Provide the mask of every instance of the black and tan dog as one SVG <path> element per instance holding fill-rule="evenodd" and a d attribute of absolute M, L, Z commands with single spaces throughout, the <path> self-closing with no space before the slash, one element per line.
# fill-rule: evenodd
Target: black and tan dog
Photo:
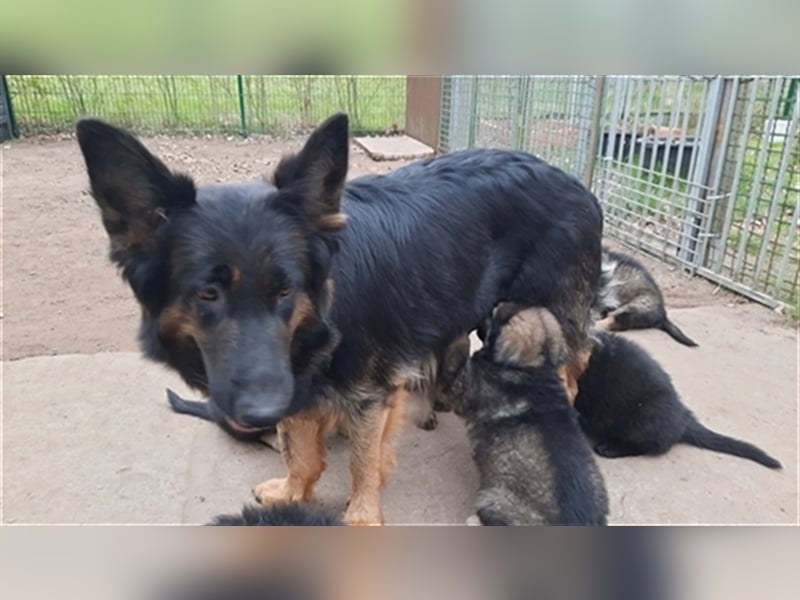
<path fill-rule="evenodd" d="M 562 367 L 567 357 L 567 349 L 558 322 L 546 308 L 524 308 L 511 304 L 501 304 L 494 313 L 486 345 L 473 355 L 456 379 L 456 392 L 453 396 L 455 412 L 465 419 L 481 481 L 476 510 L 480 523 L 486 525 L 605 525 L 608 512 L 608 499 L 603 480 L 589 446 L 580 429 L 575 411 L 570 404 L 562 375 Z"/>
<path fill-rule="evenodd" d="M 528 153 L 494 150 L 461 151 L 411 164 L 384 176 L 366 176 L 346 183 L 349 144 L 347 116 L 335 115 L 314 131 L 299 154 L 283 157 L 270 181 L 197 187 L 189 177 L 173 173 L 130 134 L 97 120 L 82 120 L 76 128 L 94 195 L 111 242 L 111 255 L 142 307 L 140 339 L 145 356 L 175 368 L 189 385 L 208 395 L 215 419 L 241 434 L 253 434 L 277 424 L 288 476 L 259 484 L 253 492 L 263 504 L 309 500 L 325 466 L 323 434 L 333 421 L 344 425 L 352 443 L 352 491 L 345 519 L 350 524 L 381 524 L 380 490 L 393 463 L 392 438 L 400 426 L 407 392 L 421 379 L 425 362 L 440 354 L 455 339 L 473 329 L 503 299 L 548 307 L 562 324 L 568 348 L 572 394 L 589 354 L 589 309 L 599 276 L 602 215 L 597 199 L 574 178 Z"/>
<path fill-rule="evenodd" d="M 632 257 L 603 247 L 602 269 L 598 292 L 593 308 L 593 314 L 598 327 L 614 331 L 655 328 L 662 330 L 683 345 L 694 347 L 699 345 L 686 335 L 668 318 L 662 293 L 654 278 L 644 266 Z"/>
<path fill-rule="evenodd" d="M 596 441 L 595 450 L 599 455 L 609 458 L 640 455 L 662 455 L 679 442 L 748 459 L 773 469 L 781 468 L 781 464 L 756 446 L 712 431 L 700 423 L 692 413 L 681 401 L 668 374 L 645 350 L 635 343 L 620 336 L 605 332 L 596 332 L 597 343 L 591 356 L 588 367 L 579 380 L 579 392 L 574 405 L 580 414 L 580 423 L 586 433 Z"/>

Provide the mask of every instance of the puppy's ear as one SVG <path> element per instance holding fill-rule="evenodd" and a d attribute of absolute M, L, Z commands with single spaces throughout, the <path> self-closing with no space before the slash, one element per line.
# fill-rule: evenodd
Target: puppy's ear
<path fill-rule="evenodd" d="M 278 189 L 294 189 L 301 197 L 303 213 L 321 230 L 337 230 L 343 227 L 345 222 L 344 215 L 340 212 L 340 199 L 347 173 L 349 145 L 348 118 L 346 114 L 340 113 L 331 117 L 323 123 L 312 133 L 302 150 L 297 154 L 284 157 L 277 166 L 273 176 L 273 182 Z"/>
<path fill-rule="evenodd" d="M 79 121 L 76 128 L 78 142 L 86 163 L 92 194 L 101 211 L 102 221 L 110 239 L 110 258 L 119 266 L 127 270 L 135 267 L 135 262 L 145 258 L 153 249 L 157 230 L 176 211 L 195 205 L 196 190 L 192 180 L 184 175 L 174 174 L 129 133 L 98 120 L 90 119 Z"/>
<path fill-rule="evenodd" d="M 552 365 L 557 366 L 563 363 L 567 355 L 567 349 L 560 326 L 550 311 L 544 308 L 533 307 L 521 310 L 512 316 L 500 329 L 495 346 L 495 359 L 501 361 L 524 367 L 538 367 L 547 362 Z"/>

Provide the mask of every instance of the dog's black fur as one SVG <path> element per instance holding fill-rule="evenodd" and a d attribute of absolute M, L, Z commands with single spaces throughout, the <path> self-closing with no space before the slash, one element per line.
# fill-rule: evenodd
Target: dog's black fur
<path fill-rule="evenodd" d="M 486 345 L 475 353 L 456 376 L 452 401 L 454 411 L 465 419 L 481 481 L 476 513 L 482 525 L 607 525 L 608 498 L 602 476 L 577 422 L 577 415 L 569 403 L 564 381 L 558 373 L 567 352 L 561 333 L 551 314 L 543 309 L 524 309 L 521 314 L 504 306 L 495 312 Z M 510 351 L 505 329 L 515 327 L 507 337 L 514 336 L 528 349 Z M 518 314 L 527 320 L 514 322 Z"/>
<path fill-rule="evenodd" d="M 76 129 L 94 194 L 111 240 L 111 255 L 142 306 L 140 338 L 145 356 L 175 368 L 189 385 L 209 394 L 220 418 L 242 433 L 251 433 L 312 405 L 327 388 L 343 398 L 367 380 L 374 389 L 393 390 L 399 370 L 416 367 L 421 360 L 475 327 L 499 300 L 514 300 L 550 307 L 563 326 L 571 349 L 585 344 L 593 287 L 599 276 L 602 217 L 597 200 L 576 179 L 526 153 L 496 150 L 462 151 L 415 163 L 385 176 L 365 176 L 344 185 L 348 159 L 347 117 L 337 114 L 315 131 L 300 154 L 283 160 L 274 174 L 274 185 L 264 182 L 196 187 L 187 176 L 174 174 L 128 133 L 96 120 L 82 120 Z M 331 279 L 335 293 L 325 284 Z"/>
<path fill-rule="evenodd" d="M 604 332 L 595 332 L 598 342 L 593 351 L 587 369 L 578 380 L 579 390 L 575 406 L 580 414 L 580 422 L 585 432 L 596 441 L 595 450 L 599 455 L 611 458 L 627 456 L 664 454 L 677 443 L 683 443 L 748 459 L 773 469 L 782 468 L 780 463 L 760 449 L 749 443 L 716 433 L 703 426 L 680 400 L 668 374 L 647 352 L 635 343 L 620 336 Z"/>
<path fill-rule="evenodd" d="M 325 511 L 313 505 L 297 503 L 287 503 L 268 507 L 247 505 L 243 508 L 242 513 L 221 515 L 216 516 L 209 525 L 214 526 L 344 526 L 344 522 L 332 516 Z"/>

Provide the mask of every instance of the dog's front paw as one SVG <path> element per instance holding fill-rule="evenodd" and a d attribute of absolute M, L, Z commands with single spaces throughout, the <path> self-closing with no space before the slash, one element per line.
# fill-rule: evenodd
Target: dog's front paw
<path fill-rule="evenodd" d="M 466 523 L 467 526 L 482 526 L 482 524 L 478 515 L 474 514 L 467 518 Z"/>
<path fill-rule="evenodd" d="M 292 498 L 288 488 L 288 482 L 287 478 L 276 478 L 268 480 L 257 485 L 252 491 L 254 497 L 260 504 L 268 506 L 274 504 L 301 500 L 301 498 Z"/>
<path fill-rule="evenodd" d="M 351 503 L 342 518 L 348 526 L 382 526 L 384 522 L 382 513 L 380 509 L 374 510 L 368 510 L 363 507 L 355 509 Z"/>

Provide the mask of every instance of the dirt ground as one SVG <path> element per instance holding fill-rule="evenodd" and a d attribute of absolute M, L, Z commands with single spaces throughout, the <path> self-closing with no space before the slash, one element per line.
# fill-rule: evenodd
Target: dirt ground
<path fill-rule="evenodd" d="M 76 141 L 67 135 L 62 137 L 8 142 L 3 145 L 0 172 L 2 179 L 2 323 L 3 333 L 2 360 L 6 363 L 28 358 L 61 355 L 97 355 L 105 353 L 135 353 L 139 310 L 128 288 L 121 281 L 107 259 L 107 239 L 93 201 L 87 192 L 88 182 Z M 298 148 L 302 139 L 282 140 L 254 136 L 250 138 L 192 137 L 160 137 L 144 139 L 145 144 L 173 168 L 191 174 L 199 184 L 252 178 L 270 171 L 284 151 Z M 693 278 L 648 257 L 626 250 L 639 257 L 651 270 L 664 291 L 668 306 L 676 310 L 717 308 L 728 311 L 742 309 L 747 316 L 740 326 L 753 328 L 763 340 L 763 348 L 739 348 L 735 342 L 736 332 L 723 332 L 734 340 L 726 341 L 723 352 L 738 353 L 742 363 L 747 353 L 770 353 L 772 341 L 779 339 L 783 349 L 790 347 L 795 325 L 772 313 L 699 278 Z M 404 162 L 374 162 L 357 147 L 352 147 L 350 176 L 390 171 Z M 713 323 L 713 311 L 705 310 L 697 325 L 706 331 L 686 329 L 688 334 L 714 335 L 723 326 Z M 779 375 L 785 390 L 793 387 L 796 374 L 790 371 L 791 358 L 783 355 Z M 753 374 L 741 371 L 724 373 L 732 389 L 736 389 L 736 379 L 749 380 Z M 783 502 L 781 519 L 796 520 L 794 503 Z M 790 420 L 789 431 L 794 428 L 795 436 L 784 440 L 784 448 L 795 448 L 797 430 Z M 787 405 L 785 414 L 791 419 L 796 398 L 781 398 Z M 783 475 L 796 481 L 796 456 L 786 463 L 794 469 Z M 21 511 L 21 521 L 34 517 Z M 662 333 L 654 333 L 660 344 Z"/>

